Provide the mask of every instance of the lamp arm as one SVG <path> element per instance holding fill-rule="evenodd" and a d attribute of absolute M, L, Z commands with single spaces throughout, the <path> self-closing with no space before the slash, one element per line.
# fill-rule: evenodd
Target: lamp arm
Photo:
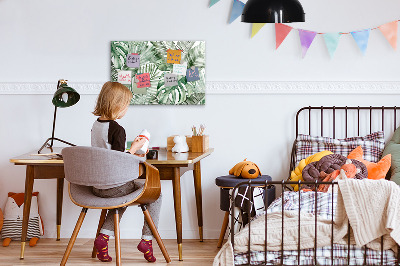
<path fill-rule="evenodd" d="M 53 123 L 52 132 L 51 141 L 50 148 L 52 148 L 53 147 L 53 143 L 55 132 L 56 116 L 57 110 L 57 106 L 55 106 L 54 112 Z"/>

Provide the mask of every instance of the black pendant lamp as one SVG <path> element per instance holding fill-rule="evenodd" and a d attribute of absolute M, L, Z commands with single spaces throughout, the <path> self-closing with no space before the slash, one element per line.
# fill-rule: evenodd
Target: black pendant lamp
<path fill-rule="evenodd" d="M 301 4 L 298 0 L 248 0 L 244 7 L 242 14 L 241 22 L 252 23 L 282 23 L 301 22 L 305 22 L 305 14 L 303 8 Z"/>

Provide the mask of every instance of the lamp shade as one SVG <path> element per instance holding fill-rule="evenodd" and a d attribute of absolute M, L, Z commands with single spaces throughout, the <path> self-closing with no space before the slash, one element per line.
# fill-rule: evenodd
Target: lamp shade
<path fill-rule="evenodd" d="M 242 14 L 242 22 L 253 23 L 280 23 L 301 22 L 305 22 L 305 16 L 303 8 L 301 4 L 298 0 L 249 0 L 245 5 Z"/>
<path fill-rule="evenodd" d="M 65 107 L 69 107 L 75 104 L 79 101 L 80 97 L 79 93 L 77 91 L 70 87 L 66 84 L 61 84 L 58 89 L 54 94 L 53 97 L 52 102 L 54 106 L 63 108 Z"/>

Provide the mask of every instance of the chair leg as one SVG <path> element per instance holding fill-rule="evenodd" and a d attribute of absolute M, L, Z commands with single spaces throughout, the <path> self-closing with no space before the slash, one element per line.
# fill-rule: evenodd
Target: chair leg
<path fill-rule="evenodd" d="M 96 236 L 95 240 L 97 238 L 103 225 L 105 221 L 105 218 L 107 213 L 107 209 L 102 209 L 102 211 L 100 217 L 97 231 Z M 97 251 L 94 245 L 93 244 L 92 257 L 92 258 L 96 258 L 97 252 Z"/>
<path fill-rule="evenodd" d="M 120 239 L 120 235 L 119 218 L 119 214 L 118 209 L 115 209 L 114 220 L 114 225 L 115 243 L 116 261 L 116 265 L 119 266 L 121 265 L 121 254 Z"/>
<path fill-rule="evenodd" d="M 145 205 L 140 205 L 144 214 L 145 219 L 149 226 L 151 230 L 153 235 L 155 238 L 164 257 L 167 263 L 170 263 L 171 261 L 171 260 L 167 251 L 164 245 L 156 227 L 152 219 L 150 214 Z"/>
<path fill-rule="evenodd" d="M 223 222 L 221 229 L 219 240 L 217 246 L 217 248 L 221 248 L 223 240 L 224 240 L 224 238 L 228 224 L 229 220 L 229 211 L 226 211 L 225 214 Z"/>
<path fill-rule="evenodd" d="M 77 222 L 74 230 L 71 237 L 65 252 L 61 262 L 60 265 L 63 266 L 65 265 L 67 261 L 73 247 L 73 246 L 78 234 L 84 219 L 87 212 L 87 208 L 82 208 L 82 210 Z"/>

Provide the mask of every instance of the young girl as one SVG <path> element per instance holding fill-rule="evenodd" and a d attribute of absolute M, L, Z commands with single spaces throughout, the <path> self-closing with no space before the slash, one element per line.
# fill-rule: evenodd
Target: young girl
<path fill-rule="evenodd" d="M 125 86 L 117 82 L 106 82 L 103 86 L 97 100 L 96 106 L 93 114 L 100 117 L 93 124 L 91 132 L 91 146 L 98 147 L 125 152 L 125 148 L 126 136 L 124 128 L 118 124 L 115 120 L 120 119 L 126 114 L 128 107 L 133 96 L 130 90 Z M 109 210 L 99 235 L 94 242 L 95 247 L 97 250 L 97 256 L 99 260 L 108 262 L 113 260 L 108 254 L 108 241 L 110 236 L 114 236 L 114 225 L 113 216 L 116 210 Z M 132 181 L 116 187 L 93 187 L 93 194 L 102 198 L 120 197 L 131 193 L 139 189 L 145 185 L 139 182 L 135 182 L 136 176 L 132 176 Z M 150 262 L 155 262 L 156 258 L 153 255 L 152 242 L 152 234 L 149 226 L 145 220 L 142 232 L 142 239 L 137 247 L 139 251 L 144 252 L 144 258 Z M 157 201 L 147 205 L 149 211 L 156 226 L 158 226 L 159 216 L 162 198 L 161 194 Z M 146 141 L 144 138 L 136 138 L 128 151 L 134 156 L 144 157 L 146 155 L 137 155 L 136 152 L 143 146 Z M 117 209 L 121 218 L 127 207 Z"/>

